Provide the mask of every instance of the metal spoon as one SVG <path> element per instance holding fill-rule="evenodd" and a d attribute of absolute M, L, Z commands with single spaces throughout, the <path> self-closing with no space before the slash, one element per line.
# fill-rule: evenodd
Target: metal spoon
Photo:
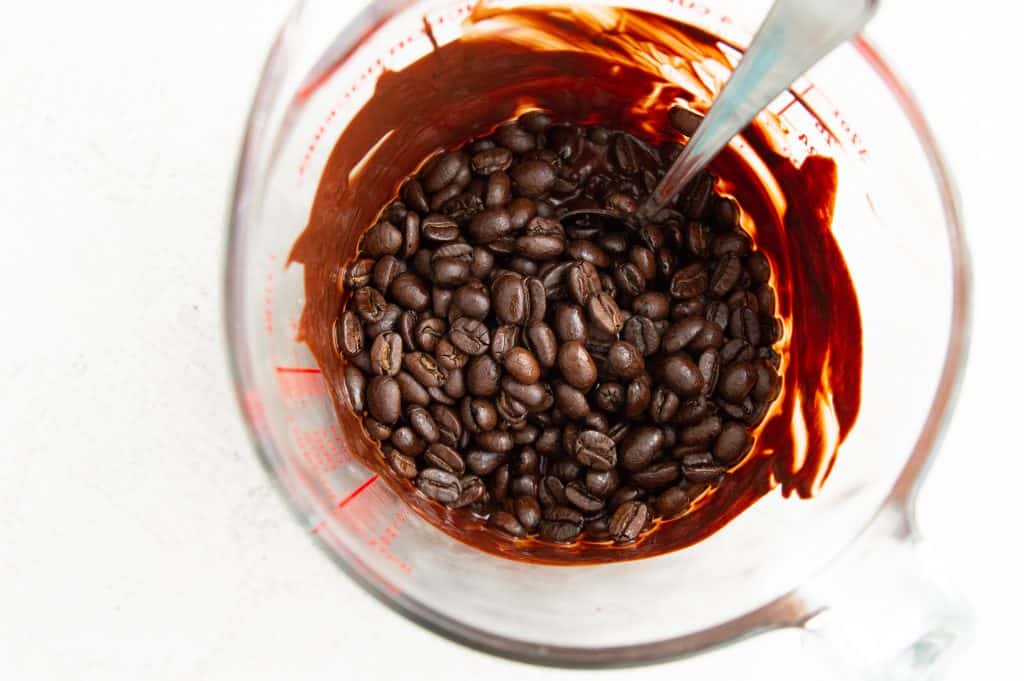
<path fill-rule="evenodd" d="M 654 216 L 772 101 L 798 78 L 835 48 L 861 31 L 877 8 L 878 0 L 776 0 L 739 64 L 679 156 L 651 194 L 638 209 L 635 218 L 644 221 Z M 613 217 L 624 221 L 628 216 L 618 216 L 607 210 L 577 210 L 562 217 L 575 219 L 586 213 L 606 220 Z"/>

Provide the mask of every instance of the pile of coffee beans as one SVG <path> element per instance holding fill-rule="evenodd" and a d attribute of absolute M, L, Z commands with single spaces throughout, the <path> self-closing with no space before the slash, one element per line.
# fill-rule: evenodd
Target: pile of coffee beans
<path fill-rule="evenodd" d="M 636 210 L 683 147 L 675 141 L 655 147 L 626 132 L 556 122 L 536 110 L 498 128 L 492 135 L 436 156 L 406 182 L 362 240 L 358 259 L 338 276 L 346 301 L 333 329 L 336 350 L 344 356 L 347 395 L 392 470 L 430 500 L 481 518 L 504 535 L 558 543 L 593 541 L 635 542 L 656 519 L 680 516 L 703 490 L 717 483 L 752 450 L 752 428 L 762 421 L 780 391 L 779 356 L 772 346 L 782 337 L 769 263 L 740 225 L 741 210 L 734 199 L 715 193 L 716 179 L 706 171 L 649 223 L 635 221 Z M 688 134 L 695 118 L 675 109 L 668 120 Z M 592 215 L 561 216 L 588 207 L 604 209 L 627 220 Z"/>

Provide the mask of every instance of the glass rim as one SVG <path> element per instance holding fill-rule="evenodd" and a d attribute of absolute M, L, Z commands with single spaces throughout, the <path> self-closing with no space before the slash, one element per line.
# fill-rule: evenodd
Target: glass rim
<path fill-rule="evenodd" d="M 401 592 L 386 589 L 359 558 L 313 534 L 314 543 L 356 584 L 392 611 L 442 637 L 475 650 L 515 661 L 550 667 L 590 669 L 635 667 L 680 659 L 775 629 L 798 626 L 808 614 L 799 597 L 800 586 L 745 614 L 697 632 L 646 643 L 598 648 L 547 645 L 499 635 L 465 624 Z M 946 430 L 958 396 L 967 359 L 970 336 L 971 272 L 959 200 L 953 178 L 925 117 L 909 89 L 871 40 L 859 35 L 851 44 L 882 82 L 910 124 L 930 168 L 942 206 L 948 236 L 952 268 L 952 307 L 947 347 L 940 377 L 924 424 L 909 457 L 887 497 L 852 539 L 851 545 L 888 510 L 895 509 L 905 518 L 909 536 L 915 535 L 914 500 Z M 243 282 L 238 279 L 244 227 L 240 207 L 251 178 L 252 144 L 262 124 L 260 114 L 276 93 L 275 68 L 282 56 L 285 34 L 300 17 L 305 1 L 299 0 L 284 22 L 267 56 L 246 125 L 229 208 L 224 277 L 224 306 L 225 344 L 236 400 L 257 458 L 301 526 L 309 519 L 279 474 L 276 444 L 256 426 L 247 395 L 255 386 L 246 331 L 237 320 L 241 319 Z M 371 4 L 352 17 L 346 29 L 364 25 L 368 36 L 405 7 L 407 0 L 389 0 L 385 12 Z M 367 36 L 350 34 L 336 65 Z M 845 548 L 822 565 L 822 572 L 844 558 Z"/>

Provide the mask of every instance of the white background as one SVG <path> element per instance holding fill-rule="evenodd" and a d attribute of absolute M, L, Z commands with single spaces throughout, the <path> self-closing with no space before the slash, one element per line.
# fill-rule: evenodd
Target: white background
<path fill-rule="evenodd" d="M 583 679 L 591 674 L 534 669 L 470 652 L 419 629 L 383 608 L 337 571 L 295 524 L 254 459 L 239 421 L 223 354 L 220 284 L 227 199 L 243 123 L 266 49 L 287 9 L 287 0 L 183 0 L 167 3 L 96 0 L 86 3 L 36 1 L 0 4 L 0 474 L 0 679 L 387 679 L 491 676 L 497 679 Z M 1018 677 L 1022 561 L 1020 509 L 1024 476 L 1021 447 L 1021 183 L 1019 18 L 1012 3 L 895 0 L 871 30 L 916 91 L 959 180 L 975 267 L 975 331 L 970 365 L 956 417 L 920 501 L 920 520 L 931 547 L 968 597 L 977 618 L 973 645 L 954 663 L 952 679 Z M 779 634 L 694 659 L 631 673 L 635 679 L 677 679 L 704 673 L 787 679 L 830 679 L 792 635 Z"/>

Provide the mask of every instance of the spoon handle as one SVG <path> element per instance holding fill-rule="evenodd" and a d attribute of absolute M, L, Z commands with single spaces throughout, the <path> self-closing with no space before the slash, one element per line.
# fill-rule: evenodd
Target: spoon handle
<path fill-rule="evenodd" d="M 879 0 L 776 0 L 739 64 L 682 152 L 639 211 L 641 217 L 650 218 L 661 209 L 776 97 L 834 48 L 857 34 L 874 13 Z"/>

